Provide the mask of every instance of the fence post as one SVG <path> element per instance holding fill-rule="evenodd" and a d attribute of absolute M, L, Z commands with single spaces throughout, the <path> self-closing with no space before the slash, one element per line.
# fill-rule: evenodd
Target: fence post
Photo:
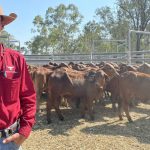
<path fill-rule="evenodd" d="M 131 34 L 131 31 L 129 29 L 128 34 L 128 54 L 127 52 L 128 56 L 128 62 L 130 66 L 131 64 L 131 36 L 130 38 Z"/>
<path fill-rule="evenodd" d="M 92 40 L 92 46 L 90 60 L 91 58 L 91 64 L 93 62 L 93 58 L 94 46 L 94 40 Z"/>

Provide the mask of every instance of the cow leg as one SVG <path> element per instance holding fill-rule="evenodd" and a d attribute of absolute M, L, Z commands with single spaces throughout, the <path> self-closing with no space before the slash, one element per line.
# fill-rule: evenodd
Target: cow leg
<path fill-rule="evenodd" d="M 57 98 L 54 103 L 54 107 L 58 117 L 62 122 L 64 119 L 64 118 L 59 107 L 61 103 L 61 96 L 57 97 Z"/>
<path fill-rule="evenodd" d="M 127 117 L 129 122 L 133 122 L 133 121 L 129 113 L 129 106 L 128 102 L 124 102 L 123 106 L 126 116 Z"/>
<path fill-rule="evenodd" d="M 80 102 L 81 104 L 80 98 L 77 98 L 76 103 L 75 101 L 76 108 L 79 108 L 80 106 Z"/>
<path fill-rule="evenodd" d="M 111 97 L 112 107 L 114 112 L 116 112 L 117 109 L 115 100 Z"/>
<path fill-rule="evenodd" d="M 118 112 L 119 120 L 123 120 L 122 113 L 122 102 L 120 100 L 118 103 Z"/>
<path fill-rule="evenodd" d="M 85 101 L 82 99 L 80 103 L 81 114 L 81 118 L 85 118 L 86 106 Z"/>
<path fill-rule="evenodd" d="M 117 102 L 116 101 L 117 97 L 112 94 L 110 98 L 111 99 L 112 107 L 113 111 L 116 112 L 117 112 L 117 108 L 116 104 Z"/>
<path fill-rule="evenodd" d="M 39 113 L 40 111 L 40 107 L 39 103 L 40 101 L 40 97 L 41 97 L 39 92 L 37 92 L 36 101 L 36 112 Z"/>
<path fill-rule="evenodd" d="M 116 112 L 117 110 L 116 104 L 114 103 L 112 103 L 113 112 Z"/>
<path fill-rule="evenodd" d="M 95 119 L 94 114 L 93 107 L 91 108 L 89 108 L 89 115 L 91 120 L 93 121 Z"/>
<path fill-rule="evenodd" d="M 50 124 L 51 122 L 51 116 L 52 102 L 52 96 L 51 98 L 50 94 L 48 94 L 48 99 L 46 104 L 47 118 L 47 123 Z"/>
<path fill-rule="evenodd" d="M 95 118 L 94 117 L 93 105 L 93 101 L 89 100 L 88 104 L 87 102 L 87 107 L 90 118 L 91 121 L 92 119 L 92 122 Z"/>

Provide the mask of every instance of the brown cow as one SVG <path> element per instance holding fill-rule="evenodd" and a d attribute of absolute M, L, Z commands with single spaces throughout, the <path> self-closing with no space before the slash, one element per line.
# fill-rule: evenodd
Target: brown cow
<path fill-rule="evenodd" d="M 119 73 L 122 73 L 128 71 L 137 71 L 137 70 L 134 66 L 123 64 L 118 65 L 120 66 L 120 70 Z"/>
<path fill-rule="evenodd" d="M 113 64 L 108 63 L 104 63 L 106 64 L 101 68 L 109 75 L 110 79 L 111 80 L 107 81 L 106 88 L 106 93 L 108 92 L 112 93 L 110 94 L 110 98 L 112 103 L 113 110 L 116 111 L 116 105 L 114 104 L 118 103 L 119 97 L 119 92 L 118 94 L 119 89 L 118 84 L 119 80 L 118 82 L 119 73 L 122 73 L 128 71 L 135 71 L 137 70 L 133 67 L 129 65 L 123 64 L 118 65 L 120 66 L 120 69 L 116 68 L 118 67 L 114 68 L 115 67 L 111 65 Z"/>
<path fill-rule="evenodd" d="M 71 70 L 71 69 L 66 71 L 59 69 L 60 70 L 56 70 L 49 76 L 48 85 L 48 91 L 49 99 L 47 103 L 47 120 L 49 124 L 51 121 L 51 111 L 52 107 L 54 107 L 57 113 L 60 120 L 63 120 L 64 118 L 59 108 L 61 99 L 63 97 L 71 99 L 80 99 L 81 101 L 81 116 L 84 117 L 85 115 L 85 110 L 87 109 L 90 116 L 90 119 L 94 120 L 93 107 L 93 100 L 102 97 L 103 93 L 103 89 L 105 82 L 105 78 L 106 80 L 107 76 L 102 70 L 94 71 L 85 71 L 87 72 L 77 71 Z"/>
<path fill-rule="evenodd" d="M 118 84 L 119 80 L 118 82 L 118 76 L 120 75 L 115 75 L 117 76 L 114 76 L 111 80 L 107 81 L 106 88 L 105 87 L 106 93 L 108 92 L 112 93 L 108 95 L 110 95 L 110 99 L 112 104 L 113 111 L 116 112 L 117 109 L 116 104 L 117 102 L 118 104 L 119 97 L 119 93 L 118 95 L 119 88 Z"/>
<path fill-rule="evenodd" d="M 145 63 L 141 65 L 136 69 L 140 72 L 141 72 L 145 73 L 150 74 L 150 64 L 146 63 Z"/>
<path fill-rule="evenodd" d="M 149 100 L 150 98 L 150 94 L 149 90 L 150 86 L 150 75 L 148 74 L 141 73 L 139 72 L 127 71 L 119 76 L 119 80 L 118 84 L 119 88 L 119 97 L 120 99 L 118 104 L 119 112 L 119 116 L 120 120 L 124 119 L 122 117 L 121 111 L 122 107 L 123 107 L 129 122 L 132 122 L 131 115 L 130 117 L 129 110 L 129 104 L 131 100 Z"/>
<path fill-rule="evenodd" d="M 101 68 L 108 76 L 110 81 L 114 76 L 115 76 L 119 75 L 117 71 L 119 70 L 115 69 L 113 65 L 109 63 L 104 63 L 106 64 L 102 67 Z"/>
<path fill-rule="evenodd" d="M 32 81 L 34 80 L 34 75 L 35 71 L 39 68 L 37 66 L 29 65 L 28 66 L 28 70 L 31 77 Z"/>
<path fill-rule="evenodd" d="M 36 100 L 37 108 L 37 112 L 39 112 L 40 108 L 40 104 L 39 106 L 41 96 L 43 91 L 46 91 L 47 89 L 47 80 L 48 76 L 52 71 L 49 69 L 42 67 L 38 67 L 38 68 L 34 73 L 34 77 L 33 81 L 36 93 L 36 98 L 37 102 Z"/>
<path fill-rule="evenodd" d="M 72 82 L 67 73 L 62 69 L 57 69 L 49 76 L 48 83 L 48 92 L 47 109 L 47 120 L 49 124 L 51 121 L 51 109 L 54 107 L 60 120 L 64 120 L 64 117 L 63 117 L 59 108 L 61 101 L 62 97 L 68 96 L 71 95 L 72 83 Z"/>
<path fill-rule="evenodd" d="M 115 69 L 113 65 L 109 63 L 105 63 L 103 67 L 102 68 L 107 75 L 108 75 L 109 79 L 108 81 L 107 79 L 105 90 L 105 95 L 107 98 L 110 94 L 108 96 L 108 92 L 112 93 L 111 94 L 110 101 L 111 99 L 113 110 L 114 108 L 114 112 L 116 110 L 115 103 L 117 102 L 118 96 L 118 88 L 116 83 L 117 81 L 117 77 L 119 76 L 118 69 Z"/>

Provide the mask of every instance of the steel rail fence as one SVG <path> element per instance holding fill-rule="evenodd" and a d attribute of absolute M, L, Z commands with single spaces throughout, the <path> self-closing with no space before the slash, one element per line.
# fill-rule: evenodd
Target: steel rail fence
<path fill-rule="evenodd" d="M 49 55 L 25 55 L 26 60 L 28 64 L 36 65 L 40 65 L 47 64 L 50 62 L 60 63 L 62 62 L 66 63 L 73 62 L 77 63 L 82 62 L 88 63 L 93 62 L 94 63 L 98 63 L 102 61 L 109 61 L 118 63 L 122 62 L 125 63 L 129 63 L 128 52 L 123 52 L 125 53 L 120 52 L 122 53 L 93 53 L 92 56 L 92 62 L 91 60 L 91 54 L 65 54 L 59 55 L 61 54 Z M 131 52 L 131 64 L 139 63 L 143 63 L 145 62 L 150 63 L 150 50 L 144 50 L 142 51 L 135 51 Z"/>

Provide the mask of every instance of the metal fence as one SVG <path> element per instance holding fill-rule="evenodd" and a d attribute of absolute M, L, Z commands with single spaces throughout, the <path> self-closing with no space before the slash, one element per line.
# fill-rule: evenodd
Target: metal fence
<path fill-rule="evenodd" d="M 25 55 L 26 60 L 28 64 L 36 65 L 40 65 L 47 64 L 50 62 L 54 62 L 59 63 L 63 62 L 66 63 L 73 62 L 77 63 L 82 62 L 87 63 L 91 62 L 94 63 L 98 63 L 102 61 L 109 61 L 119 63 L 123 62 L 126 63 L 130 63 L 131 60 L 131 64 L 139 63 L 143 63 L 145 62 L 150 63 L 150 50 L 145 50 L 147 51 L 133 51 L 129 54 L 128 52 L 114 53 L 101 53 L 83 54 L 65 54 L 57 55 L 59 54 L 51 55 Z"/>
<path fill-rule="evenodd" d="M 25 57 L 27 61 L 27 63 L 36 65 L 40 65 L 47 64 L 50 62 L 55 62 L 57 63 L 66 62 L 64 63 L 73 62 L 77 63 L 82 62 L 87 63 L 91 62 L 94 63 L 98 63 L 102 61 L 109 61 L 118 63 L 122 62 L 130 64 L 140 63 L 144 63 L 145 62 L 150 63 L 150 49 L 150 43 L 149 41 L 148 43 L 149 47 L 148 45 L 146 49 L 147 50 L 135 51 L 135 48 L 131 45 L 135 44 L 131 37 L 131 33 L 145 35 L 150 35 L 150 32 L 141 31 L 129 30 L 128 35 L 128 39 L 126 40 L 105 40 L 93 41 L 90 47 L 91 47 L 89 54 L 56 54 L 54 53 L 50 55 L 25 55 Z M 110 44 L 112 46 L 106 47 L 109 45 L 105 45 L 106 42 Z M 112 50 L 112 49 L 109 48 L 113 48 L 113 53 Z M 147 39 L 149 40 L 149 36 Z M 148 44 L 143 44 L 146 45 Z"/>

